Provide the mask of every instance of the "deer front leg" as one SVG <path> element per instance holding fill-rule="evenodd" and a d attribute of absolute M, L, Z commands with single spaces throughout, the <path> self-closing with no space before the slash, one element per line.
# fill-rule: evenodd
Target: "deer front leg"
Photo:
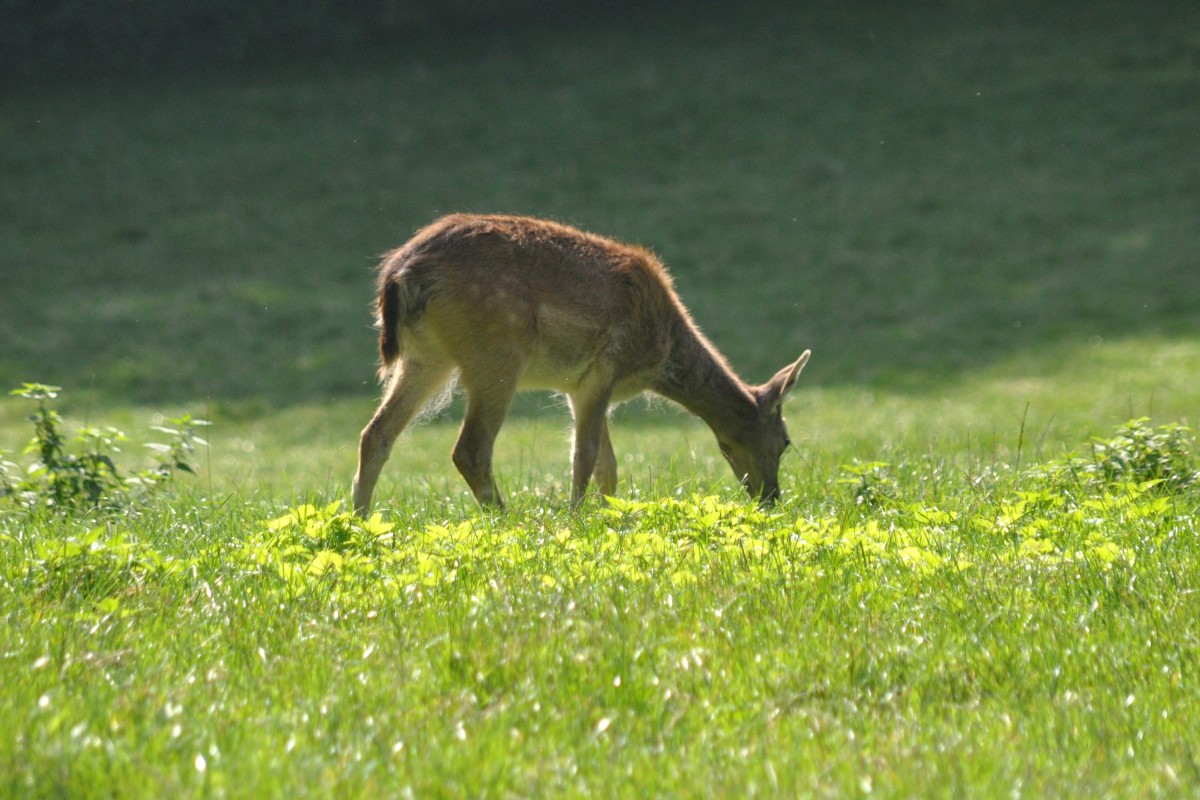
<path fill-rule="evenodd" d="M 602 451 L 606 451 L 605 460 L 611 460 L 611 470 L 606 462 L 601 480 L 608 484 L 615 484 L 615 459 L 610 442 L 607 437 L 605 416 L 607 411 L 609 392 L 605 391 L 598 396 L 588 397 L 571 396 L 571 405 L 575 418 L 575 435 L 572 459 L 572 482 L 571 507 L 576 510 L 582 502 Z M 608 444 L 602 447 L 602 439 Z"/>

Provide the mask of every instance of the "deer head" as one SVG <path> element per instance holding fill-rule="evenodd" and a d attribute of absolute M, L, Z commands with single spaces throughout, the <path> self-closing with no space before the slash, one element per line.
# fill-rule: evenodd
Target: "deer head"
<path fill-rule="evenodd" d="M 781 457 L 791 444 L 782 413 L 783 400 L 795 384 L 810 355 L 810 351 L 805 351 L 797 361 L 782 369 L 766 384 L 749 389 L 754 401 L 754 408 L 750 419 L 725 431 L 715 431 L 720 451 L 752 498 L 757 499 L 765 506 L 772 506 L 780 497 L 778 470 Z"/>

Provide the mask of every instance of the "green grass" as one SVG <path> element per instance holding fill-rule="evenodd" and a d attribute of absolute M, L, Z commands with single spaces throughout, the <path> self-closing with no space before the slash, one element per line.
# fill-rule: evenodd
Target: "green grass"
<path fill-rule="evenodd" d="M 320 64 L 258 74 L 189 76 L 9 94 L 0 128 L 1 259 L 5 274 L 0 386 L 34 379 L 86 392 L 100 404 L 222 402 L 276 405 L 369 393 L 371 338 L 366 311 L 373 259 L 438 214 L 456 209 L 546 214 L 653 247 L 665 258 L 700 323 L 744 372 L 761 377 L 807 346 L 817 354 L 809 380 L 827 384 L 939 379 L 1023 352 L 1098 337 L 1190 335 L 1195 328 L 1199 170 L 1194 154 L 1197 11 L 1189 5 L 1113 3 L 948 10 L 766 7 L 758 15 L 710 8 L 677 19 L 665 10 L 576 30 L 501 31 L 443 43 L 406 42 L 348 65 Z"/>
<path fill-rule="evenodd" d="M 1200 163 L 1195 156 L 1200 13 L 1191 3 L 877 7 L 873 4 L 645 10 L 566 31 L 550 23 L 418 42 L 313 65 L 5 89 L 0 129 L 0 388 L 35 380 L 65 386 L 61 409 L 71 425 L 116 425 L 132 436 L 118 460 L 138 466 L 150 425 L 185 412 L 214 421 L 196 474 L 124 516 L 0 513 L 0 796 L 212 796 L 586 795 L 1181 796 L 1199 786 L 1197 490 L 1038 472 L 1136 417 L 1195 425 L 1200 408 Z M 614 419 L 622 502 L 567 514 L 567 412 L 544 395 L 522 400 L 498 441 L 497 468 L 510 511 L 479 513 L 449 461 L 457 412 L 405 434 L 379 485 L 386 534 L 327 519 L 306 532 L 268 523 L 309 502 L 321 509 L 346 497 L 359 431 L 376 403 L 369 307 L 374 258 L 443 211 L 539 213 L 650 246 L 663 256 L 695 318 L 747 379 L 762 380 L 808 346 L 815 354 L 786 410 L 797 449 L 783 460 L 784 507 L 766 519 L 745 506 L 705 427 L 674 409 L 631 402 Z M 25 401 L 0 398 L 0 447 L 11 461 L 29 436 Z M 880 504 L 856 504 L 854 468 L 864 473 Z"/>
<path fill-rule="evenodd" d="M 107 524 L 39 517 L 8 519 L 0 547 L 7 672 L 0 708 L 13 735 L 0 744 L 0 771 L 12 796 L 388 795 L 398 794 L 505 795 L 881 794 L 885 796 L 1034 794 L 1173 795 L 1195 785 L 1198 701 L 1193 680 L 1198 640 L 1196 490 L 1138 484 L 1134 476 L 1089 477 L 1087 457 L 1066 471 L 957 470 L 931 453 L 867 475 L 877 504 L 858 504 L 861 483 L 791 501 L 772 515 L 717 497 L 624 501 L 577 516 L 525 495 L 506 513 L 486 515 L 416 497 L 365 526 L 335 508 L 301 507 L 279 519 L 260 503 L 190 494 Z"/>

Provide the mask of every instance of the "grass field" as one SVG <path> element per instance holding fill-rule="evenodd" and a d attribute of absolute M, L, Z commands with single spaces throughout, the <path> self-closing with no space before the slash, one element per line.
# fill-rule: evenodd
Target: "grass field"
<path fill-rule="evenodd" d="M 1200 408 L 1200 97 L 1200 11 L 1190 3 L 873 6 L 865 3 L 645 10 L 565 29 L 560 21 L 419 41 L 318 63 L 37 87 L 5 86 L 0 103 L 0 387 L 34 380 L 64 386 L 59 408 L 72 426 L 116 425 L 131 435 L 117 461 L 137 465 L 151 425 L 184 412 L 212 420 L 196 471 L 125 514 L 29 512 L 0 503 L 0 794 L 17 797 L 568 795 L 1194 796 L 1200 783 L 1200 555 L 1196 448 L 1158 425 L 1195 424 Z M 761 380 L 809 346 L 815 354 L 786 410 L 797 449 L 783 459 L 784 506 L 765 516 L 745 506 L 704 425 L 664 405 L 627 404 L 613 421 L 623 501 L 567 513 L 567 412 L 551 397 L 524 398 L 498 441 L 498 474 L 511 510 L 479 513 L 449 461 L 456 412 L 405 435 L 380 484 L 381 521 L 364 527 L 341 516 L 360 430 L 376 403 L 369 307 L 374 258 L 440 213 L 456 210 L 539 213 L 649 246 L 662 256 L 698 322 L 748 380 Z M 0 399 L 0 450 L 26 465 L 28 400 Z M 1120 424 L 1141 416 L 1146 443 L 1116 442 Z"/>

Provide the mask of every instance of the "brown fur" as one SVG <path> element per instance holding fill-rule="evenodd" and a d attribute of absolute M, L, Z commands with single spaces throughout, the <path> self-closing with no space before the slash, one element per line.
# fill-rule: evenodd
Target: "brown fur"
<path fill-rule="evenodd" d="M 787 438 L 779 408 L 809 353 L 760 388 L 743 384 L 693 323 L 661 262 L 649 251 L 549 221 L 513 216 L 452 215 L 438 220 L 382 259 L 378 283 L 381 377 L 389 379 L 383 404 L 363 432 L 354 495 L 356 511 L 367 513 L 376 480 L 397 434 L 457 370 L 469 402 L 454 460 L 481 504 L 501 504 L 491 471 L 491 447 L 514 392 L 524 388 L 552 389 L 567 394 L 576 422 L 572 502 L 578 505 L 594 472 L 603 494 L 615 491 L 616 467 L 605 415 L 609 404 L 651 389 L 679 403 L 709 422 L 725 455 L 751 494 L 770 503 L 778 494 L 777 465 Z"/>

